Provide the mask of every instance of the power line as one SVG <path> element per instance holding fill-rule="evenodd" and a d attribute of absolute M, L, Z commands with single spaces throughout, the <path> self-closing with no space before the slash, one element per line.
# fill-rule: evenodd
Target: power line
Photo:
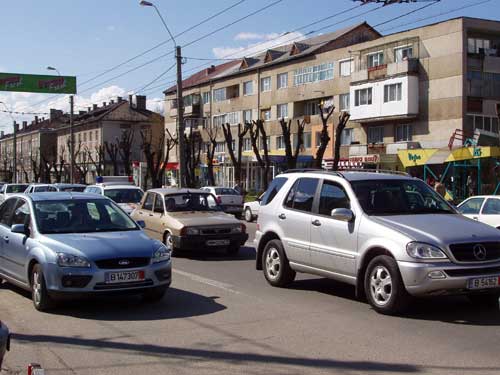
<path fill-rule="evenodd" d="M 141 92 L 151 85 L 156 82 L 162 77 L 166 74 L 176 66 L 176 63 L 175 63 L 170 66 L 170 67 L 155 78 L 150 82 L 141 88 L 137 90 L 134 89 L 133 91 L 136 92 Z"/>
<path fill-rule="evenodd" d="M 47 112 L 28 112 L 14 111 L 4 110 L 0 110 L 0 112 L 12 114 L 21 115 L 49 115 L 49 113 Z"/>
<path fill-rule="evenodd" d="M 386 21 L 380 23 L 373 26 L 373 27 L 377 27 L 394 21 L 395 20 L 406 17 L 407 16 L 414 13 L 422 10 L 428 7 L 435 5 L 441 1 L 439 0 L 435 0 L 434 2 L 430 3 L 406 13 L 399 16 Z"/>

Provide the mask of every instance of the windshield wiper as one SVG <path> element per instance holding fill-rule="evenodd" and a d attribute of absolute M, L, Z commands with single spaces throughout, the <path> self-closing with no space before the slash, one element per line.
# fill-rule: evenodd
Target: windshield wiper
<path fill-rule="evenodd" d="M 439 213 L 454 214 L 454 212 L 450 210 L 445 209 L 433 208 L 422 208 L 420 209 L 415 211 L 412 213 L 418 214 L 422 214 L 420 213 L 426 214 Z"/>

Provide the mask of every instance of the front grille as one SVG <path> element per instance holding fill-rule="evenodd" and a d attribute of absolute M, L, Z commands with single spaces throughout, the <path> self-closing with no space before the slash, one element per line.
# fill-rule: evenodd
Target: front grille
<path fill-rule="evenodd" d="M 462 262 L 482 262 L 498 260 L 500 259 L 500 242 L 478 242 L 474 243 L 454 244 L 449 246 L 452 253 L 456 260 Z M 474 250 L 481 246 L 485 251 L 484 257 L 477 257 L 476 255 L 477 251 Z"/>
<path fill-rule="evenodd" d="M 135 282 L 120 283 L 110 284 L 102 283 L 98 283 L 94 286 L 94 290 L 111 290 L 134 288 L 140 287 L 149 286 L 153 285 L 153 281 L 151 279 L 147 279 L 147 280 Z"/>
<path fill-rule="evenodd" d="M 213 235 L 224 234 L 228 234 L 232 231 L 231 230 L 230 228 L 205 228 L 201 229 L 201 234 L 206 235 Z"/>
<path fill-rule="evenodd" d="M 125 258 L 120 258 L 106 259 L 95 261 L 98 268 L 103 269 L 122 269 L 144 267 L 150 264 L 150 258 L 146 257 L 135 257 L 129 258 L 123 257 Z"/>
<path fill-rule="evenodd" d="M 489 267 L 485 268 L 473 268 L 461 269 L 445 270 L 445 272 L 448 276 L 453 277 L 475 276 L 500 274 L 500 267 Z"/>

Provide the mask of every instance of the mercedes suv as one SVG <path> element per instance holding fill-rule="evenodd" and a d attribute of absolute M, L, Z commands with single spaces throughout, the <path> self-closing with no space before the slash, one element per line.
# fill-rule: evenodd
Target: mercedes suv
<path fill-rule="evenodd" d="M 500 230 L 464 217 L 422 181 L 401 173 L 381 173 L 361 171 L 335 172 L 308 170 L 293 170 L 276 177 L 261 201 L 255 243 L 257 251 L 256 269 L 262 270 L 268 282 L 274 286 L 285 286 L 293 281 L 297 272 L 315 274 L 355 285 L 357 297 L 365 295 L 372 307 L 380 313 L 393 314 L 403 311 L 412 297 L 453 294 L 465 294 L 475 302 L 496 302 L 500 294 Z"/>

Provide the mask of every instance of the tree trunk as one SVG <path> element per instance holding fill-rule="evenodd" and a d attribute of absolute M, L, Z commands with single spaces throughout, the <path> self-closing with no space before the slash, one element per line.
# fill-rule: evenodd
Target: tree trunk
<path fill-rule="evenodd" d="M 322 128 L 320 136 L 320 144 L 316 153 L 315 160 L 315 168 L 322 168 L 322 163 L 325 151 L 327 147 L 330 140 L 330 137 L 328 133 L 328 121 L 336 107 L 332 106 L 329 110 L 325 116 L 323 104 L 319 104 L 320 113 L 320 117 L 322 122 Z"/>
<path fill-rule="evenodd" d="M 350 116 L 351 115 L 347 112 L 342 112 L 340 116 L 339 117 L 339 122 L 336 129 L 335 136 L 335 145 L 334 152 L 333 169 L 334 171 L 338 170 L 338 166 L 340 158 L 341 136 L 342 132 L 345 128 L 349 120 Z"/>

